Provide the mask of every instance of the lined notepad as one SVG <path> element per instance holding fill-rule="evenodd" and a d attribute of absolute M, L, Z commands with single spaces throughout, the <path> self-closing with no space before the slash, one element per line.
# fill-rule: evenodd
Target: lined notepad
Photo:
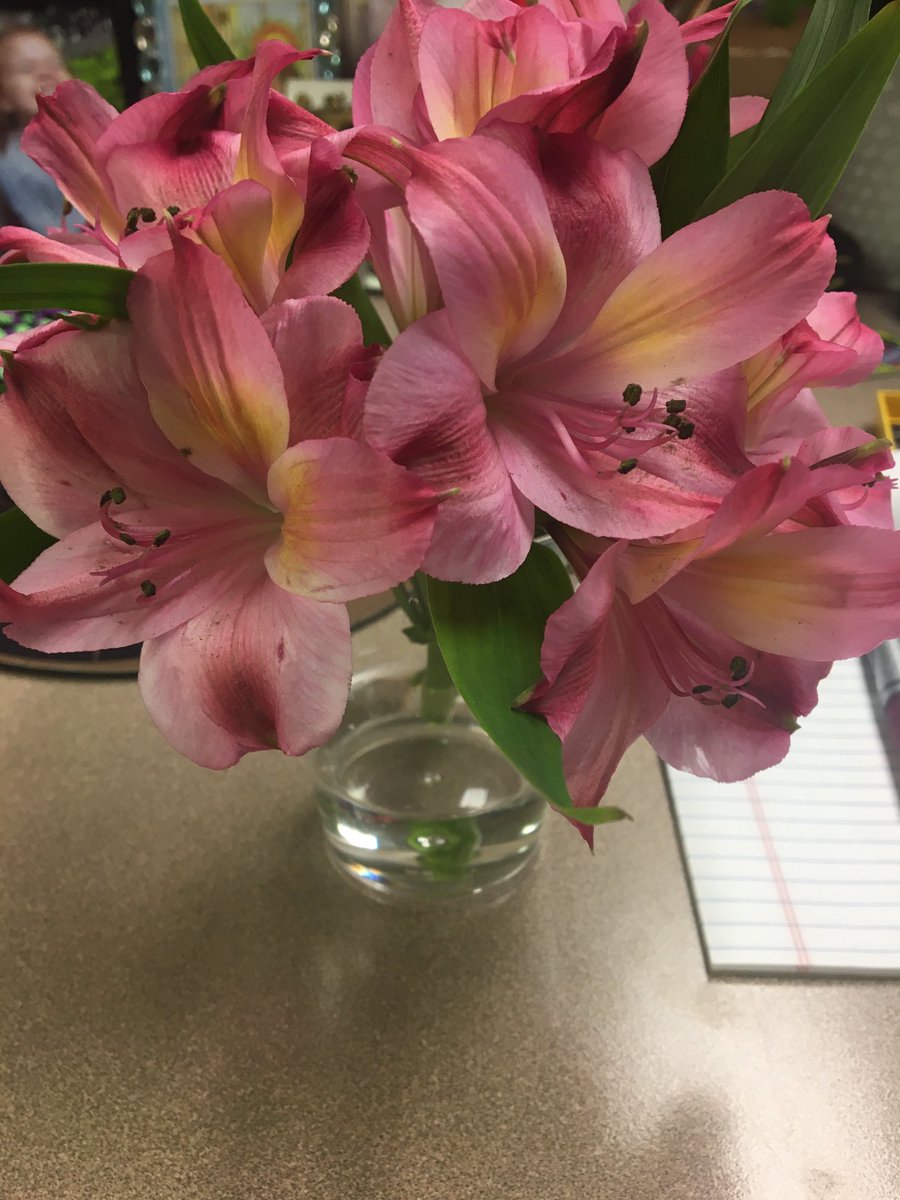
<path fill-rule="evenodd" d="M 665 768 L 710 972 L 900 975 L 900 805 L 860 661 L 839 662 L 820 688 L 820 705 L 796 733 L 787 760 L 743 783 L 722 784 Z"/>

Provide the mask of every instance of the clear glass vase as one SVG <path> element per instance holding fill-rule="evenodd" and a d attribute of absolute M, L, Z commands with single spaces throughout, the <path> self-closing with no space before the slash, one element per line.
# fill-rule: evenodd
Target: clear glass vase
<path fill-rule="evenodd" d="M 422 647 L 406 647 L 403 661 L 390 660 L 383 645 L 359 656 L 344 724 L 333 739 L 313 756 L 317 801 L 329 856 L 344 875 L 380 899 L 435 901 L 466 897 L 488 900 L 502 899 L 533 861 L 546 808 L 545 801 L 484 733 L 456 690 L 438 656 Z"/>

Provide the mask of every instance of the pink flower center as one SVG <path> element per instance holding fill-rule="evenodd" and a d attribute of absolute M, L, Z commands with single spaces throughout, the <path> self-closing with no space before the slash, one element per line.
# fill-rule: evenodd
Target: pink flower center
<path fill-rule="evenodd" d="M 719 660 L 691 637 L 665 602 L 658 596 L 652 596 L 631 610 L 640 621 L 645 635 L 647 648 L 660 675 L 671 692 L 680 697 L 691 698 L 706 706 L 720 705 L 730 709 L 743 699 L 765 708 L 764 702 L 747 689 L 757 664 L 751 651 L 734 655 L 728 663 Z"/>
<path fill-rule="evenodd" d="M 516 422 L 549 424 L 570 461 L 579 472 L 595 476 L 605 470 L 627 474 L 637 467 L 642 455 L 674 439 L 684 440 L 692 436 L 695 425 L 683 415 L 686 405 L 684 399 L 670 399 L 663 410 L 658 390 L 654 389 L 648 401 L 640 385 L 631 384 L 625 389 L 621 402 L 614 408 L 576 401 L 548 393 L 511 397 L 507 410 Z M 498 408 L 505 408 L 502 397 L 487 397 L 486 402 L 491 409 L 493 400 Z M 609 459 L 617 460 L 618 466 L 610 465 Z"/>
<path fill-rule="evenodd" d="M 135 585 L 143 601 L 151 601 L 161 590 L 174 588 L 190 574 L 199 560 L 213 556 L 220 565 L 231 559 L 235 564 L 256 556 L 261 563 L 267 547 L 276 540 L 281 526 L 281 515 L 266 511 L 211 521 L 200 518 L 181 528 L 149 528 L 146 522 L 147 510 L 135 507 L 129 514 L 120 510 L 127 500 L 124 489 L 116 486 L 101 496 L 100 524 L 111 539 L 133 550 L 133 554 L 112 566 L 92 572 L 106 583 L 130 575 L 136 576 Z"/>

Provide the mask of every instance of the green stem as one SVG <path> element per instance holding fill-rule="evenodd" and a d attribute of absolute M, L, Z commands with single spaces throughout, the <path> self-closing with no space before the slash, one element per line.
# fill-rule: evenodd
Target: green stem
<path fill-rule="evenodd" d="M 450 714 L 456 698 L 456 689 L 436 639 L 433 635 L 427 644 L 427 658 L 422 681 L 422 700 L 421 715 L 426 721 L 441 722 L 446 721 Z"/>
<path fill-rule="evenodd" d="M 358 274 L 354 276 L 334 291 L 334 295 L 352 306 L 359 316 L 363 331 L 364 341 L 367 346 L 372 344 L 389 345 L 392 340 L 368 293 L 366 291 Z"/>
<path fill-rule="evenodd" d="M 404 583 L 392 588 L 392 592 L 400 607 L 413 625 L 418 626 L 421 622 L 421 612 L 415 608 Z"/>

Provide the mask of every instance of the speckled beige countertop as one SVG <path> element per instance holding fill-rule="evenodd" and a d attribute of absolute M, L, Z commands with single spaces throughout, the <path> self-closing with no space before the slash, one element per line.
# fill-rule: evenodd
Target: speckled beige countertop
<path fill-rule="evenodd" d="M 615 780 L 612 801 L 630 809 L 636 821 L 607 830 L 593 860 L 564 821 L 552 818 L 540 863 L 515 896 L 496 910 L 400 912 L 371 902 L 337 878 L 323 860 L 303 762 L 256 754 L 228 774 L 205 773 L 168 750 L 145 717 L 133 683 L 33 677 L 0 674 L 2 895 L 0 946 L 0 1199 L 5 1200 L 778 1200 L 895 1200 L 900 1194 L 900 984 L 707 980 L 670 818 L 654 758 L 644 746 L 632 751 Z M 369 641 L 389 636 L 391 619 L 360 636 Z"/>
<path fill-rule="evenodd" d="M 627 808 L 636 820 L 604 831 L 593 860 L 566 822 L 551 818 L 540 863 L 507 904 L 494 910 L 413 912 L 385 908 L 352 891 L 324 862 L 304 763 L 256 754 L 227 774 L 205 773 L 168 750 L 145 717 L 133 683 L 2 674 L 0 683 L 0 1200 L 900 1200 L 900 983 L 707 980 L 670 817 L 655 761 L 646 745 L 632 750 L 615 779 L 610 800 Z M 397 634 L 390 620 L 359 635 L 363 645 Z"/>

